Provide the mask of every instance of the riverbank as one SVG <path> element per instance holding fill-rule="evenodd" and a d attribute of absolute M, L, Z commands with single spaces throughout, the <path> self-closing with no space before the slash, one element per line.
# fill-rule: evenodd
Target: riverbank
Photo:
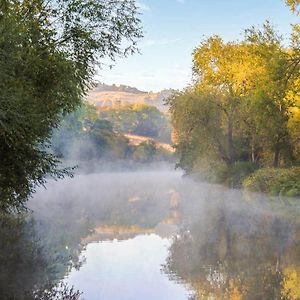
<path fill-rule="evenodd" d="M 300 167 L 292 167 L 290 168 L 263 168 L 256 171 L 245 179 L 242 184 L 243 188 L 253 191 L 267 193 L 273 195 L 277 195 L 291 197 L 300 197 Z"/>
<path fill-rule="evenodd" d="M 266 167 L 260 168 L 256 165 L 245 162 L 239 162 L 229 168 L 225 166 L 223 168 L 219 166 L 211 170 L 212 169 L 207 170 L 199 169 L 191 173 L 191 177 L 195 178 L 195 179 L 212 183 L 222 184 L 231 188 L 239 188 L 254 192 L 264 193 L 273 196 L 300 197 L 300 167 L 280 168 L 276 168 Z"/>

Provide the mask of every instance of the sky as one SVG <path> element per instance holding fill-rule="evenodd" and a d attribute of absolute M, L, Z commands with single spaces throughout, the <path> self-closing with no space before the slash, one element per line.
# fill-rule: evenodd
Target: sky
<path fill-rule="evenodd" d="M 103 66 L 99 71 L 96 80 L 109 84 L 123 84 L 136 87 L 144 91 L 159 91 L 163 89 L 181 89 L 185 87 L 191 82 L 192 74 L 192 52 L 200 43 L 203 39 L 216 34 L 220 36 L 226 41 L 242 39 L 244 29 L 249 28 L 253 25 L 259 27 L 265 20 L 269 20 L 281 34 L 287 37 L 291 31 L 291 24 L 297 23 L 300 17 L 294 16 L 285 5 L 283 0 L 139 0 L 138 4 L 140 8 L 142 25 L 144 32 L 144 37 L 139 43 L 141 54 L 136 54 L 130 57 L 117 60 L 111 70 L 108 66 Z M 106 61 L 104 65 L 109 65 L 110 61 Z"/>

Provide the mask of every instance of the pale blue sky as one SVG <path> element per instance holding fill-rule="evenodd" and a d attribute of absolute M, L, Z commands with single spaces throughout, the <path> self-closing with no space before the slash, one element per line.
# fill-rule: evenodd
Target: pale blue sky
<path fill-rule="evenodd" d="M 290 29 L 290 24 L 299 21 L 298 17 L 293 16 L 285 5 L 283 0 L 140 0 L 138 2 L 142 13 L 141 17 L 144 30 L 144 37 L 140 43 L 141 54 L 137 54 L 131 57 L 117 61 L 115 66 L 111 69 L 104 67 L 96 78 L 101 82 L 131 85 L 146 91 L 158 91 L 165 88 L 181 89 L 191 81 L 191 54 L 193 50 L 204 38 L 217 33 L 225 40 L 236 40 L 242 37 L 243 30 L 252 26 L 260 26 L 267 18 L 283 35 L 288 36 Z"/>

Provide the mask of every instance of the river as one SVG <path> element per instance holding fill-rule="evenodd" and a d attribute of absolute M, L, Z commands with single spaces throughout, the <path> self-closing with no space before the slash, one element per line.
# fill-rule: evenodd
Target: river
<path fill-rule="evenodd" d="M 0 234 L 0 299 L 32 299 L 147 300 L 250 299 L 300 299 L 300 239 L 299 200 L 272 198 L 257 194 L 250 194 L 216 185 L 202 183 L 183 177 L 180 172 L 162 170 L 158 171 L 114 172 L 74 176 L 76 178 L 49 182 L 46 189 L 40 188 L 28 204 L 33 211 L 18 217 L 2 216 Z"/>

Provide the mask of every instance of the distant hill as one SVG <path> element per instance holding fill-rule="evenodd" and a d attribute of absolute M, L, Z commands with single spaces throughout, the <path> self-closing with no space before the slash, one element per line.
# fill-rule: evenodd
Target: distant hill
<path fill-rule="evenodd" d="M 104 83 L 98 83 L 94 90 L 94 91 L 103 92 L 108 92 L 106 91 L 115 92 L 123 92 L 137 94 L 147 94 L 147 92 L 144 92 L 137 89 L 137 88 L 124 85 L 119 85 L 111 84 L 113 85 L 108 85 Z"/>
<path fill-rule="evenodd" d="M 173 90 L 164 90 L 157 93 L 140 91 L 137 88 L 124 85 L 107 85 L 103 83 L 99 83 L 89 94 L 87 100 L 91 103 L 97 106 L 98 110 L 106 110 L 115 107 L 119 106 L 123 106 L 136 103 L 143 103 L 157 107 L 161 112 L 167 112 L 168 108 L 164 104 L 164 99 L 165 99 L 172 94 Z"/>

